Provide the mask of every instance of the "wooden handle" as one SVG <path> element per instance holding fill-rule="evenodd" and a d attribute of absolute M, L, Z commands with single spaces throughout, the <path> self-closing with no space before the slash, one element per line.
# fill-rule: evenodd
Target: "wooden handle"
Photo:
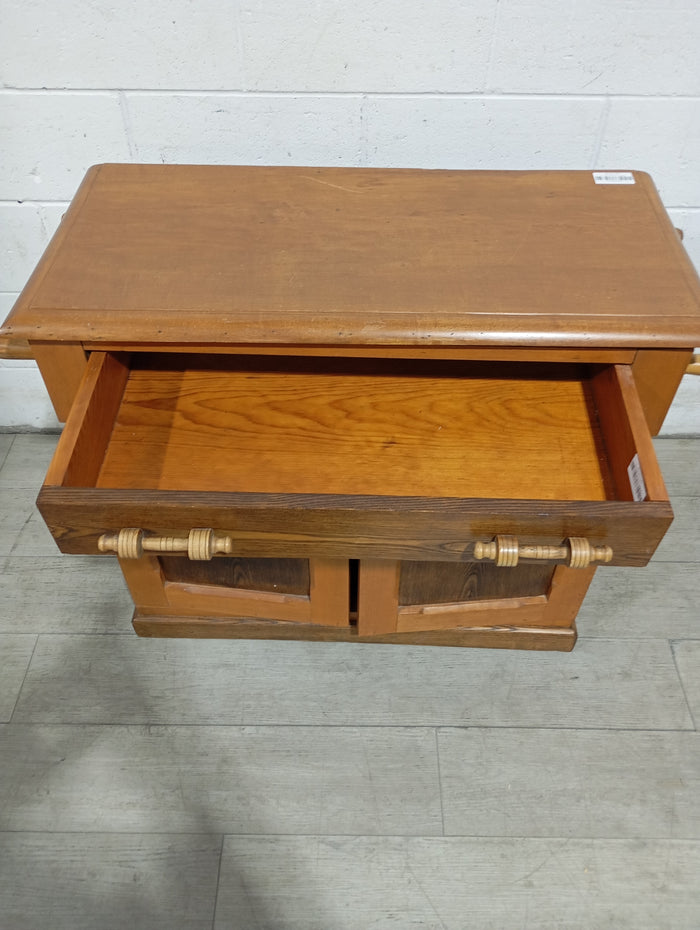
<path fill-rule="evenodd" d="M 136 559 L 141 557 L 145 551 L 166 553 L 171 552 L 184 552 L 192 560 L 211 560 L 217 553 L 230 554 L 233 550 L 233 540 L 230 536 L 216 537 L 212 528 L 192 528 L 186 537 L 170 537 L 148 536 L 142 529 L 132 528 L 124 528 L 115 534 L 103 534 L 98 541 L 98 549 L 103 552 L 116 552 L 121 559 Z"/>
<path fill-rule="evenodd" d="M 474 557 L 479 560 L 484 559 L 495 561 L 498 567 L 515 567 L 521 559 L 543 561 L 566 560 L 570 568 L 585 568 L 593 562 L 609 563 L 613 557 L 613 549 L 609 546 L 592 546 L 586 538 L 576 537 L 569 537 L 563 546 L 550 546 L 520 545 L 516 536 L 498 535 L 490 542 L 477 542 L 474 546 Z"/>

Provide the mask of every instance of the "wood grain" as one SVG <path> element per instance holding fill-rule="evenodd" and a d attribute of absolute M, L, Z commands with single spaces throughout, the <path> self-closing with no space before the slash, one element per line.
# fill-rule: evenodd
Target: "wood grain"
<path fill-rule="evenodd" d="M 700 283 L 648 176 L 636 171 L 634 185 L 595 185 L 590 171 L 434 171 L 383 169 L 138 165 L 107 165 L 91 170 L 65 232 L 51 249 L 27 295 L 22 297 L 4 332 L 17 337 L 46 338 L 48 314 L 52 340 L 77 342 L 242 343 L 502 345 L 586 347 L 685 347 L 700 344 Z"/>
<path fill-rule="evenodd" d="M 559 564 L 554 570 L 549 565 L 547 575 L 540 578 L 537 593 L 525 594 L 517 570 L 505 568 L 497 569 L 502 575 L 502 597 L 474 598 L 446 602 L 442 599 L 432 602 L 428 599 L 407 605 L 398 604 L 388 605 L 382 613 L 384 617 L 384 629 L 378 632 L 389 632 L 390 606 L 394 609 L 394 630 L 404 633 L 434 630 L 499 627 L 507 626 L 520 629 L 537 628 L 542 634 L 546 629 L 551 632 L 568 628 L 575 632 L 574 621 L 595 571 L 595 567 L 574 570 Z M 361 599 L 358 614 L 359 632 L 363 631 L 363 606 L 370 609 L 366 612 L 372 613 L 373 604 L 363 605 Z M 360 592 L 362 589 L 364 561 L 360 561 Z M 405 562 L 401 567 L 402 572 L 411 570 L 411 563 Z M 437 566 L 436 575 L 440 575 L 442 566 Z"/>
<path fill-rule="evenodd" d="M 27 340 L 19 337 L 8 336 L 0 336 L 0 359 L 26 360 L 33 359 L 34 355 L 30 346 Z"/>
<path fill-rule="evenodd" d="M 132 625 L 139 636 L 198 639 L 307 640 L 311 641 L 430 646 L 533 650 L 571 652 L 576 642 L 576 629 L 552 629 L 522 628 L 506 626 L 467 627 L 421 631 L 383 633 L 360 637 L 353 628 L 342 629 L 332 626 L 309 625 L 257 620 L 206 617 L 196 618 L 176 618 L 136 611 Z"/>
<path fill-rule="evenodd" d="M 282 621 L 293 625 L 310 623 L 310 598 L 304 596 L 200 585 L 169 583 L 165 585 L 166 609 L 142 607 L 136 602 L 136 611 L 146 614 L 153 609 L 159 615 L 164 613 L 179 620 L 189 617 L 200 617 L 204 615 L 221 618 L 226 621 L 239 618 L 257 618 L 265 621 L 269 620 Z"/>
<path fill-rule="evenodd" d="M 228 561 L 225 557 L 204 564 L 198 562 L 194 571 L 189 570 L 190 562 L 185 558 L 164 557 L 147 554 L 137 559 L 120 559 L 120 565 L 138 612 L 145 616 L 151 614 L 174 619 L 206 617 L 224 619 L 257 618 L 264 621 L 282 621 L 297 624 L 313 624 L 345 627 L 349 626 L 349 569 L 347 559 L 313 558 L 300 569 L 301 560 L 255 560 L 246 572 L 242 586 L 235 583 L 241 576 L 241 568 L 221 571 L 217 566 Z M 305 580 L 305 589 L 292 594 L 289 590 L 290 561 L 296 566 L 295 588 L 299 586 L 299 576 Z M 281 582 L 279 587 L 275 581 L 278 564 Z M 255 579 L 261 585 L 254 588 Z"/>
<path fill-rule="evenodd" d="M 235 587 L 244 590 L 266 591 L 300 595 L 308 595 L 310 588 L 309 564 L 307 559 L 248 559 L 231 556 L 214 559 L 206 563 L 192 561 L 186 558 L 159 555 L 164 578 L 168 581 L 190 584 L 199 584 Z"/>
<path fill-rule="evenodd" d="M 498 599 L 507 596 L 527 597 L 540 595 L 548 589 L 554 569 L 552 565 L 521 564 L 505 573 L 493 564 L 475 562 L 459 563 L 447 562 L 443 563 L 412 561 L 402 563 L 399 596 L 399 604 L 403 606 L 431 603 L 436 604 L 472 600 Z"/>
<path fill-rule="evenodd" d="M 282 558 L 320 556 L 344 558 L 380 558 L 462 562 L 469 559 L 474 542 L 501 533 L 516 533 L 526 542 L 558 545 L 567 535 L 584 536 L 614 548 L 613 565 L 646 565 L 673 518 L 669 503 L 650 501 L 642 502 L 530 501 L 343 496 L 325 495 L 265 495 L 164 491 L 149 491 L 43 487 L 36 503 L 62 552 L 96 554 L 99 535 L 127 526 L 142 525 L 158 535 L 176 535 L 182 529 L 183 513 L 196 525 L 215 527 L 220 533 L 234 537 L 236 552 L 242 557 Z"/>
<path fill-rule="evenodd" d="M 132 370 L 106 452 L 97 486 L 104 488 L 146 488 L 269 493 L 304 493 L 599 500 L 606 498 L 605 474 L 586 387 L 568 368 L 474 369 L 457 365 L 443 375 L 431 365 L 393 369 L 388 363 L 344 368 L 322 362 L 296 371 L 293 366 L 223 371 L 196 369 Z"/>
<path fill-rule="evenodd" d="M 461 346 L 421 345 L 348 345 L 343 343 L 320 345 L 296 344 L 268 345 L 260 343 L 247 344 L 233 343 L 227 345 L 189 343 L 185 344 L 167 344 L 168 354 L 205 354 L 210 356 L 231 355 L 241 356 L 250 355 L 338 358 L 426 359 L 452 361 L 533 362 L 604 364 L 632 364 L 639 353 L 631 349 L 595 347 L 567 348 L 563 347 L 548 348 L 505 346 L 494 347 L 470 345 Z M 164 345 L 150 340 L 137 343 L 122 342 L 83 342 L 86 351 L 142 352 L 158 352 Z"/>
<path fill-rule="evenodd" d="M 398 608 L 396 623 L 396 631 L 402 633 L 415 633 L 429 631 L 440 631 L 461 630 L 474 628 L 482 630 L 510 628 L 523 630 L 532 628 L 537 635 L 551 632 L 546 616 L 547 600 L 545 595 L 531 597 L 495 599 L 482 602 L 476 601 L 415 605 Z"/>
<path fill-rule="evenodd" d="M 163 613 L 168 612 L 169 604 L 166 592 L 166 583 L 158 556 L 147 554 L 138 559 L 127 559 L 119 560 L 121 570 L 134 603 L 140 605 L 142 609 L 154 608 Z"/>
<path fill-rule="evenodd" d="M 347 629 L 350 622 L 350 574 L 348 561 L 344 559 L 310 558 L 309 563 L 310 582 L 309 599 L 309 620 L 314 624 L 335 626 Z"/>
<path fill-rule="evenodd" d="M 632 369 L 638 394 L 645 412 L 651 435 L 657 435 L 661 428 L 671 403 L 692 356 L 690 349 L 675 349 L 663 350 L 657 349 L 638 352 L 632 365 Z"/>
<path fill-rule="evenodd" d="M 668 501 L 668 494 L 659 467 L 643 409 L 636 390 L 632 370 L 627 366 L 610 366 L 604 368 L 591 382 L 606 448 L 607 458 L 615 484 L 616 498 L 622 500 L 633 500 L 633 495 L 628 468 L 634 456 L 638 456 L 649 500 Z"/>
<path fill-rule="evenodd" d="M 359 565 L 357 596 L 358 634 L 363 637 L 394 633 L 397 628 L 401 563 L 384 559 L 363 559 Z"/>
<path fill-rule="evenodd" d="M 87 360 L 85 352 L 79 343 L 63 343 L 59 345 L 32 341 L 31 346 L 32 354 L 37 363 L 59 421 L 66 422 L 70 414 L 72 405 L 80 388 L 85 373 Z"/>
<path fill-rule="evenodd" d="M 96 484 L 117 413 L 129 374 L 128 366 L 122 356 L 105 353 L 93 353 L 88 360 L 84 374 L 71 407 L 66 425 L 47 473 L 45 481 L 46 485 L 91 486 Z"/>

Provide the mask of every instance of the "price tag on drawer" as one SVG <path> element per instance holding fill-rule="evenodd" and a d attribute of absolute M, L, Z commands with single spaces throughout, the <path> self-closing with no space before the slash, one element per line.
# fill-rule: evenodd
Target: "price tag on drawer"
<path fill-rule="evenodd" d="M 638 502 L 644 501 L 647 496 L 647 491 L 640 463 L 638 454 L 635 454 L 627 469 L 634 500 Z"/>
<path fill-rule="evenodd" d="M 635 184 L 635 179 L 632 172 L 606 172 L 601 171 L 597 172 L 593 172 L 593 177 L 596 184 Z"/>

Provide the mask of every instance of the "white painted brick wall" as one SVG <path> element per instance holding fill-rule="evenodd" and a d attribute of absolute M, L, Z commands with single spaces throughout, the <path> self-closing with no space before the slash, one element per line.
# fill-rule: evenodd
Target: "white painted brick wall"
<path fill-rule="evenodd" d="M 494 167 L 506 169 L 533 168 L 577 168 L 591 164 L 595 156 L 598 130 L 604 110 L 602 100 L 565 97 L 473 96 L 387 96 L 377 95 L 365 101 L 368 163 L 384 166 L 484 169 Z"/>
<path fill-rule="evenodd" d="M 365 165 L 488 168 L 566 168 L 631 167 L 650 170 L 696 264 L 700 265 L 700 9 L 697 0 L 667 0 L 662 4 L 631 0 L 434 0 L 430 5 L 412 0 L 214 0 L 92 1 L 5 0 L 0 38 L 0 313 L 5 316 L 46 244 L 88 166 L 99 161 Z M 31 363 L 0 363 L 0 427 L 50 427 L 56 424 L 38 374 Z M 686 381 L 665 428 L 669 432 L 700 433 L 700 378 Z"/>

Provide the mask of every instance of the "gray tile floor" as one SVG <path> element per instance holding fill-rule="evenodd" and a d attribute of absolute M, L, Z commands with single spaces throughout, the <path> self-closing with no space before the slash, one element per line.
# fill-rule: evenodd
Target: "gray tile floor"
<path fill-rule="evenodd" d="M 656 445 L 678 516 L 651 567 L 643 570 L 601 569 L 579 618 L 580 640 L 571 654 L 310 643 L 140 640 L 130 630 L 131 603 L 112 559 L 60 556 L 32 505 L 57 437 L 42 435 L 0 436 L 0 930 L 107 928 L 247 928 L 311 930 L 545 928 L 699 930 L 700 918 L 700 440 L 658 440 Z"/>

